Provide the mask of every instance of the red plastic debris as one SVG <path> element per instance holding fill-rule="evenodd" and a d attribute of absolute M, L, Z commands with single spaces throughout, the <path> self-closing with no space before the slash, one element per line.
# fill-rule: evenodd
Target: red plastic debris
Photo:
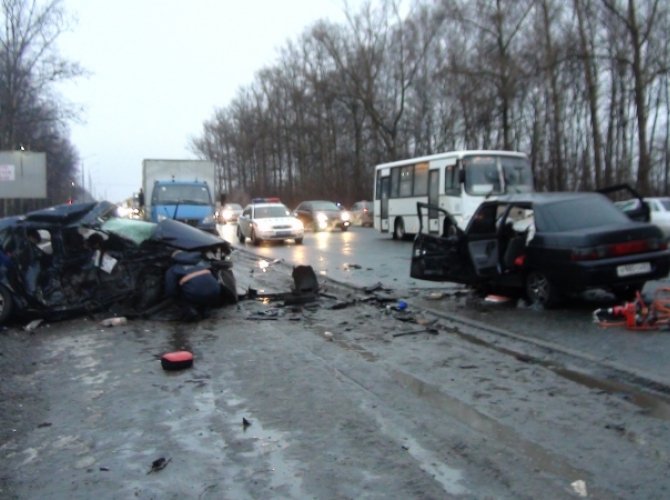
<path fill-rule="evenodd" d="M 184 369 L 192 367 L 193 363 L 193 353 L 186 351 L 177 351 L 166 353 L 161 357 L 161 364 L 163 369 L 167 371 L 171 371 Z"/>

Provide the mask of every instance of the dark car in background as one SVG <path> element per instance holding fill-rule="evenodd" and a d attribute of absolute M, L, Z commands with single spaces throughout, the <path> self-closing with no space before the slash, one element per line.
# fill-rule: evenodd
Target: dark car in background
<path fill-rule="evenodd" d="M 311 228 L 314 232 L 337 229 L 345 231 L 350 227 L 350 214 L 334 202 L 322 200 L 314 200 L 312 201 L 304 201 L 299 204 L 294 211 L 294 215 L 300 219 L 306 228 Z"/>
<path fill-rule="evenodd" d="M 358 201 L 353 204 L 350 210 L 351 224 L 364 227 L 372 227 L 374 223 L 373 216 L 374 216 L 373 207 L 373 203 L 370 201 Z"/>
<path fill-rule="evenodd" d="M 179 250 L 199 254 L 200 261 L 209 267 L 222 285 L 222 302 L 236 302 L 237 294 L 230 258 L 231 245 L 225 240 L 175 220 L 165 219 L 158 223 L 116 217 L 116 205 L 107 202 L 93 202 L 68 205 L 61 205 L 18 216 L 0 219 L 0 324 L 15 316 L 30 316 L 48 319 L 54 319 L 111 308 L 123 314 L 141 313 L 164 299 L 164 279 L 167 269 L 173 265 L 173 254 Z"/>
<path fill-rule="evenodd" d="M 414 242 L 410 275 L 414 278 L 437 281 L 450 281 L 470 285 L 483 291 L 525 296 L 530 303 L 546 307 L 556 306 L 564 295 L 596 288 L 609 290 L 621 299 L 629 300 L 650 280 L 665 277 L 670 269 L 670 252 L 661 230 L 651 223 L 634 221 L 627 217 L 604 195 L 597 193 L 536 193 L 504 196 L 482 203 L 464 231 L 458 228 L 452 216 L 442 209 L 422 203 L 416 205 L 422 221 L 430 213 L 432 218 L 441 212 L 447 220 L 445 234 L 425 234 L 422 224 Z"/>

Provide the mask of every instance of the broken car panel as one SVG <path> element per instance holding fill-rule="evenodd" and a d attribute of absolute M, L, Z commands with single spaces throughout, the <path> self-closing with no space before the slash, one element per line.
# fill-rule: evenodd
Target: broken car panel
<path fill-rule="evenodd" d="M 504 196 L 482 203 L 464 231 L 456 231 L 440 236 L 420 232 L 414 242 L 410 275 L 419 279 L 462 283 L 490 292 L 526 296 L 530 302 L 544 306 L 552 306 L 559 302 L 562 295 L 594 288 L 608 289 L 623 299 L 632 296 L 649 280 L 666 276 L 670 268 L 670 252 L 660 230 L 655 225 L 630 220 L 603 195 L 596 193 L 529 193 Z M 449 218 L 445 210 L 419 202 L 417 209 L 422 220 L 427 210 L 437 210 Z"/>
<path fill-rule="evenodd" d="M 116 217 L 116 206 L 108 202 L 92 202 L 54 207 L 0 220 L 0 324 L 13 315 L 34 316 L 53 319 L 80 313 L 97 311 L 113 306 L 139 313 L 164 299 L 164 274 L 173 263 L 173 255 L 176 250 L 196 251 L 222 284 L 222 296 L 227 301 L 236 301 L 236 288 L 230 260 L 231 247 L 228 242 L 182 223 L 169 219 L 156 223 Z"/>

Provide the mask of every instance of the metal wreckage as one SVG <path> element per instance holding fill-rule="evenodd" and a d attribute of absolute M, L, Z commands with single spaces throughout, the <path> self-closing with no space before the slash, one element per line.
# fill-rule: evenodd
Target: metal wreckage
<path fill-rule="evenodd" d="M 230 257 L 232 249 L 228 241 L 169 218 L 157 223 L 116 217 L 117 206 L 109 202 L 91 202 L 51 207 L 17 216 L 0 219 L 0 325 L 14 318 L 38 318 L 53 320 L 89 313 L 107 311 L 117 315 L 141 317 L 165 303 L 165 274 L 175 262 L 175 255 L 181 251 L 197 257 L 199 266 L 206 266 L 221 284 L 221 305 L 237 302 L 237 290 Z"/>

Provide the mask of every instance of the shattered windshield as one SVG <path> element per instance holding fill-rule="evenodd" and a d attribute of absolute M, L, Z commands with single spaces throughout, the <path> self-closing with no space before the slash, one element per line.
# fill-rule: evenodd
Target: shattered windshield
<path fill-rule="evenodd" d="M 211 201 L 209 191 L 206 186 L 200 185 L 166 184 L 155 188 L 153 192 L 152 201 L 153 204 L 164 204 L 168 205 L 187 204 L 211 205 Z"/>
<path fill-rule="evenodd" d="M 132 241 L 138 245 L 151 237 L 155 230 L 157 224 L 149 222 L 134 219 L 118 218 L 109 218 L 101 227 L 102 230 L 115 234 Z"/>

